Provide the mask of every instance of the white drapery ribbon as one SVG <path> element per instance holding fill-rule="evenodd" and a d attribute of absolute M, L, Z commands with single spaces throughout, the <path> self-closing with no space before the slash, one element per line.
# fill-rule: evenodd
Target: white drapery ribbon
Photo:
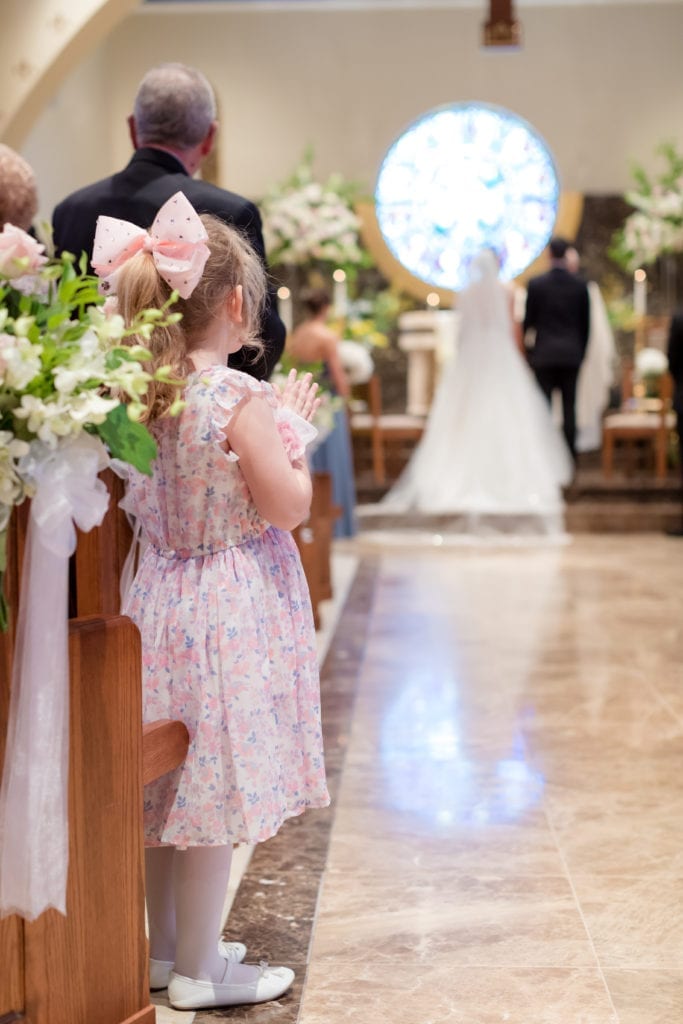
<path fill-rule="evenodd" d="M 31 921 L 51 906 L 65 915 L 68 857 L 69 677 L 68 654 L 68 560 L 76 546 L 76 525 L 85 532 L 102 522 L 110 498 L 106 487 L 97 475 L 108 464 L 107 452 L 98 438 L 86 434 L 61 442 L 55 451 L 40 442 L 34 442 L 22 468 L 35 483 L 24 559 L 13 668 L 10 713 L 0 799 L 0 917 L 14 912 Z"/>

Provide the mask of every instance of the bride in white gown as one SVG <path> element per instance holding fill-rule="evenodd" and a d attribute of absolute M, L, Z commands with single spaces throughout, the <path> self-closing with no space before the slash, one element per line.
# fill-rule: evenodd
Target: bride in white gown
<path fill-rule="evenodd" d="M 563 501 L 561 487 L 570 481 L 573 470 L 571 457 L 562 436 L 553 423 L 548 405 L 515 343 L 509 297 L 498 277 L 498 260 L 493 252 L 485 249 L 473 260 L 468 287 L 459 296 L 460 323 L 457 356 L 447 361 L 434 397 L 425 432 L 403 474 L 381 502 L 380 510 L 466 516 L 466 531 L 483 532 L 494 530 L 551 534 L 563 532 Z"/>

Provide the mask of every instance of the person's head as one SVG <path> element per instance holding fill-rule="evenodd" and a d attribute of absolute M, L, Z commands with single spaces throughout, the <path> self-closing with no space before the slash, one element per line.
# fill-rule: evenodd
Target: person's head
<path fill-rule="evenodd" d="M 207 243 L 210 253 L 200 280 L 188 298 L 179 299 L 174 309 L 183 315 L 180 323 L 154 329 L 150 339 L 141 343 L 152 352 L 150 370 L 169 364 L 177 378 L 183 379 L 192 371 L 191 354 L 201 341 L 206 328 L 227 310 L 234 352 L 244 345 L 252 349 L 256 358 L 264 347 L 259 337 L 261 315 L 266 293 L 265 273 L 257 255 L 239 231 L 210 215 L 202 215 L 201 219 L 208 236 Z M 168 300 L 172 290 L 158 273 L 151 253 L 143 250 L 126 262 L 118 273 L 116 287 L 118 309 L 127 325 L 145 308 L 161 308 Z M 147 400 L 147 419 L 152 420 L 164 414 L 177 396 L 177 390 L 170 385 L 153 381 Z"/>
<path fill-rule="evenodd" d="M 38 200 L 35 176 L 30 166 L 21 156 L 8 146 L 0 143 L 0 231 L 6 222 L 25 230 L 29 229 L 37 212 Z"/>
<path fill-rule="evenodd" d="M 565 258 L 565 262 L 568 270 L 572 273 L 577 274 L 580 268 L 580 257 L 577 249 L 573 246 L 569 246 L 566 251 Z"/>
<path fill-rule="evenodd" d="M 554 236 L 550 241 L 548 246 L 550 257 L 553 262 L 561 262 L 565 260 L 566 254 L 570 246 L 568 241 L 560 236 Z"/>
<path fill-rule="evenodd" d="M 323 288 L 310 288 L 303 291 L 301 297 L 302 304 L 307 312 L 311 316 L 318 316 L 327 312 L 331 305 L 331 298 L 329 293 Z"/>
<path fill-rule="evenodd" d="M 195 171 L 212 147 L 216 130 L 216 103 L 213 89 L 204 75 L 198 70 L 180 63 L 166 63 L 153 68 L 147 72 L 138 88 L 129 125 L 134 148 L 149 146 L 165 149 L 184 157 L 183 162 L 190 160 L 194 165 L 187 170 Z"/>
<path fill-rule="evenodd" d="M 484 280 L 490 280 L 497 279 L 500 271 L 500 260 L 496 251 L 488 247 L 482 249 L 475 255 L 470 264 L 469 269 L 469 283 L 475 283 Z"/>

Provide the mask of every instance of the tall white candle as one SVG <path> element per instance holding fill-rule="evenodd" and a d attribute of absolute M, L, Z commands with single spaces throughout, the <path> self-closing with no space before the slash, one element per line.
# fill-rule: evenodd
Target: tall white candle
<path fill-rule="evenodd" d="M 293 315 L 292 306 L 292 302 L 290 290 L 287 287 L 283 286 L 277 290 L 278 304 L 278 309 L 280 317 L 284 324 L 288 335 L 292 332 L 292 319 Z"/>
<path fill-rule="evenodd" d="M 641 317 L 646 315 L 647 305 L 647 277 L 646 272 L 642 269 L 637 269 L 634 274 L 633 291 L 633 305 L 635 314 Z"/>
<path fill-rule="evenodd" d="M 346 277 L 344 270 L 340 269 L 336 269 L 333 274 L 334 287 L 333 298 L 333 312 L 335 317 L 343 318 L 346 317 L 348 308 L 348 299 Z"/>

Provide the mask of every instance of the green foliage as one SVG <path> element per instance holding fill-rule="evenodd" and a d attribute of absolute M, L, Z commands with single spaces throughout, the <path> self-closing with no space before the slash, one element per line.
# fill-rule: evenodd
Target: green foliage
<path fill-rule="evenodd" d="M 147 429 L 140 423 L 130 418 L 127 408 L 123 405 L 117 405 L 107 416 L 104 422 L 94 427 L 97 433 L 107 446 L 112 456 L 131 465 L 144 474 L 151 476 L 153 462 L 157 454 L 157 445 Z"/>
<path fill-rule="evenodd" d="M 683 157 L 672 142 L 665 142 L 656 148 L 656 153 L 663 161 L 663 170 L 656 176 L 649 176 L 641 165 L 635 165 L 631 170 L 636 187 L 626 192 L 624 198 L 633 206 L 633 211 L 612 238 L 608 253 L 611 259 L 619 266 L 628 271 L 654 263 L 661 255 L 683 251 Z"/>

